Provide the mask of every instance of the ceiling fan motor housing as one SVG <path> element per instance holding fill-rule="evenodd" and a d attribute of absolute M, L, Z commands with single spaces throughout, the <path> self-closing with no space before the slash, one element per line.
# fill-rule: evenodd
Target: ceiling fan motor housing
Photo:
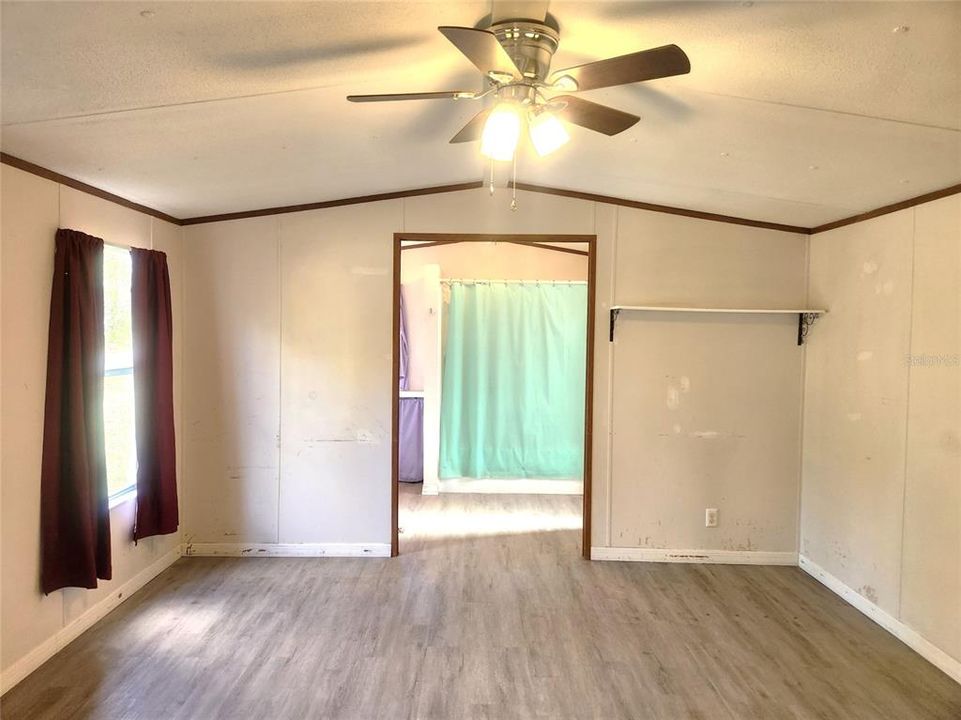
<path fill-rule="evenodd" d="M 556 30 L 542 23 L 529 20 L 511 20 L 494 24 L 489 29 L 495 36 L 520 71 L 524 79 L 520 84 L 546 84 L 552 58 L 558 47 L 559 35 Z"/>

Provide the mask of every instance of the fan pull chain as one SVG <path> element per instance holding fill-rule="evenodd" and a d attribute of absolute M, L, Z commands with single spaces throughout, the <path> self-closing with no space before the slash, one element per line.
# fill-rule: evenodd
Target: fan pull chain
<path fill-rule="evenodd" d="M 517 157 L 516 149 L 512 159 L 512 198 L 510 207 L 511 211 L 517 211 L 516 186 Z"/>
<path fill-rule="evenodd" d="M 490 164 L 489 194 L 493 198 L 495 188 L 494 187 L 494 161 L 491 157 Z"/>

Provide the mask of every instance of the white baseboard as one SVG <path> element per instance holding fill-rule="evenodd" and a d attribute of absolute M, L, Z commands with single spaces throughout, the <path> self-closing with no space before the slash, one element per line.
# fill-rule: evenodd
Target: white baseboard
<path fill-rule="evenodd" d="M 591 560 L 645 562 L 764 565 L 782 565 L 797 566 L 798 554 L 793 552 L 708 550 L 661 549 L 626 547 L 591 547 Z"/>
<path fill-rule="evenodd" d="M 553 478 L 543 479 L 524 478 L 514 479 L 486 478 L 452 478 L 439 480 L 439 493 L 524 494 L 548 494 L 579 495 L 583 493 L 583 481 L 578 479 L 557 479 Z"/>
<path fill-rule="evenodd" d="M 176 561 L 181 555 L 180 546 L 177 546 L 91 607 L 69 624 L 11 665 L 0 677 L 0 695 L 4 694 L 92 626 L 103 618 Z"/>
<path fill-rule="evenodd" d="M 799 558 L 798 566 L 804 571 L 897 638 L 960 684 L 961 682 L 961 661 L 952 657 L 923 637 L 919 633 L 892 616 L 802 554 Z"/>
<path fill-rule="evenodd" d="M 382 543 L 186 543 L 183 548 L 183 556 L 196 557 L 390 557 L 390 544 Z"/>

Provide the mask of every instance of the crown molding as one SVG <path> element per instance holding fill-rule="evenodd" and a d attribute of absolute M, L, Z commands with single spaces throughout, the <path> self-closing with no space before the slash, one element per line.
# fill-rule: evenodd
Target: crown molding
<path fill-rule="evenodd" d="M 644 202 L 591 193 L 518 182 L 516 188 L 523 191 L 566 197 L 706 220 L 801 234 L 810 234 L 811 228 L 750 219 Z M 482 188 L 484 184 L 481 180 L 463 183 L 415 189 L 305 204 L 267 208 L 257 210 L 189 218 L 180 221 L 185 225 L 200 224 L 342 206 L 369 202 Z"/>
<path fill-rule="evenodd" d="M 820 225 L 810 229 L 810 234 L 815 234 L 868 220 L 956 194 L 961 193 L 961 183 L 918 196 L 846 218 Z"/>
<path fill-rule="evenodd" d="M 626 199 L 604 195 L 518 182 L 517 189 L 532 192 L 547 194 L 608 204 L 655 212 L 711 221 L 780 231 L 799 234 L 809 234 L 812 229 L 805 227 L 757 220 L 695 210 Z"/>
<path fill-rule="evenodd" d="M 181 220 L 160 211 L 129 200 L 117 195 L 14 156 L 0 152 L 0 163 L 7 165 L 80 191 L 165 221 L 177 225 L 183 225 Z"/>
<path fill-rule="evenodd" d="M 471 181 L 460 183 L 412 189 L 302 204 L 267 208 L 214 215 L 187 218 L 180 221 L 184 225 L 200 224 L 299 212 L 403 198 L 452 192 L 481 188 L 483 185 L 482 181 Z"/>
<path fill-rule="evenodd" d="M 477 189 L 485 186 L 482 180 L 419 188 L 294 205 L 282 206 L 180 219 L 22 159 L 0 152 L 0 163 L 10 166 L 180 226 L 202 224 L 322 209 L 387 200 Z M 816 234 L 871 219 L 928 202 L 961 193 L 961 184 L 957 184 L 859 214 L 813 227 L 796 226 L 651 203 L 598 194 L 526 183 L 517 183 L 518 190 L 558 196 L 704 220 L 806 235 Z"/>

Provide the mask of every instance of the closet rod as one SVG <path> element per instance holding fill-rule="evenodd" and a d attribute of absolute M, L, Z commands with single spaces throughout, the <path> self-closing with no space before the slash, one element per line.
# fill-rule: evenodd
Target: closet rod
<path fill-rule="evenodd" d="M 588 281 L 560 280 L 521 280 L 499 279 L 480 279 L 458 278 L 441 278 L 440 283 L 470 283 L 483 284 L 488 283 L 527 284 L 557 284 L 586 285 Z"/>

